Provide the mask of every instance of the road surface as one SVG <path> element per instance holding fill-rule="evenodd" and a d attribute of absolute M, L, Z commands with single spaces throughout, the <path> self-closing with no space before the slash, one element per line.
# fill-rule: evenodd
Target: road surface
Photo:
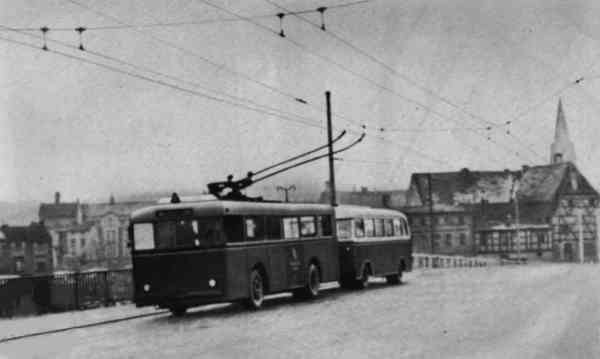
<path fill-rule="evenodd" d="M 354 292 L 335 289 L 326 291 L 319 300 L 308 302 L 297 302 L 288 297 L 270 300 L 263 311 L 251 312 L 233 305 L 195 311 L 182 318 L 164 315 L 13 341 L 0 344 L 0 358 L 192 358 L 499 358 L 600 358 L 600 265 L 552 264 L 541 265 L 435 270 L 408 274 L 405 284 L 396 287 L 374 282 L 368 290 Z"/>

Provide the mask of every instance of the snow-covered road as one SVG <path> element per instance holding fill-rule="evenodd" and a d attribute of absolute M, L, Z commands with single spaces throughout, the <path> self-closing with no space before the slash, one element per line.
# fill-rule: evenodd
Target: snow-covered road
<path fill-rule="evenodd" d="M 0 344 L 0 358 L 193 358 L 502 358 L 600 358 L 600 266 L 556 264 L 462 269 L 434 270 L 409 274 L 405 285 L 395 286 L 375 283 L 365 291 L 353 292 L 334 289 L 326 291 L 319 300 L 311 302 L 296 302 L 287 297 L 270 300 L 263 311 L 249 312 L 237 306 L 227 306 L 193 312 L 180 319 L 164 315 L 8 342 Z"/>

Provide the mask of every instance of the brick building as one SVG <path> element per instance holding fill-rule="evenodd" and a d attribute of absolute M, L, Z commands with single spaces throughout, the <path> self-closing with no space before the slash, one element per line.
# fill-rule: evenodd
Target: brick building
<path fill-rule="evenodd" d="M 52 272 L 53 267 L 50 235 L 44 226 L 38 223 L 32 223 L 27 226 L 9 226 L 5 225 L 0 228 L 0 274 L 32 275 Z"/>
<path fill-rule="evenodd" d="M 104 268 L 121 268 L 130 265 L 130 258 L 127 246 L 127 232 L 129 215 L 136 209 L 149 205 L 151 202 L 116 202 L 112 196 L 108 203 L 97 203 L 61 202 L 60 193 L 56 192 L 54 203 L 44 203 L 40 205 L 39 214 L 39 219 L 48 230 L 52 238 L 52 255 L 56 270 L 80 270 L 99 267 Z"/>

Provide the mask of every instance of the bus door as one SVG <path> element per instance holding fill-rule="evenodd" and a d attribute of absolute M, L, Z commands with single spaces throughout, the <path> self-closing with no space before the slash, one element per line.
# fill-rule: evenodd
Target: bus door
<path fill-rule="evenodd" d="M 300 239 L 299 221 L 298 217 L 283 217 L 283 235 L 285 243 L 286 243 L 284 247 L 285 253 L 281 258 L 285 261 L 287 281 L 288 287 L 302 286 L 305 282 L 304 269 L 304 252 L 302 242 L 298 240 Z"/>

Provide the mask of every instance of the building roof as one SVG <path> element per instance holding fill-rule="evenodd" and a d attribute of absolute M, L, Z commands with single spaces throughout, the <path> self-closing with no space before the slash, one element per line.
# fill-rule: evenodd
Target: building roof
<path fill-rule="evenodd" d="M 500 171 L 472 171 L 465 169 L 455 172 L 431 173 L 416 173 L 412 175 L 410 191 L 416 192 L 421 200 L 417 207 L 427 207 L 430 184 L 434 210 L 439 211 L 448 211 L 478 204 L 484 201 L 490 204 L 511 202 L 515 192 L 520 202 L 552 202 L 558 194 L 598 194 L 583 175 L 579 172 L 574 164 L 566 162 L 554 164 L 528 167 L 515 171 L 508 170 Z M 572 185 L 573 180 L 576 184 Z"/>
<path fill-rule="evenodd" d="M 84 204 L 82 208 L 84 217 L 88 219 L 103 216 L 111 212 L 123 216 L 128 216 L 136 210 L 156 203 L 154 202 L 148 202 L 136 201 L 134 202 L 126 202 L 104 203 L 98 203 Z"/>
<path fill-rule="evenodd" d="M 405 205 L 406 201 L 406 190 L 372 191 L 364 187 L 359 191 L 336 191 L 336 200 L 338 204 L 364 206 L 376 208 L 401 207 Z M 320 202 L 323 203 L 329 203 L 329 191 L 325 191 L 321 193 Z"/>
<path fill-rule="evenodd" d="M 471 171 L 466 168 L 456 172 L 428 173 L 416 173 L 412 175 L 411 182 L 411 190 L 414 188 L 424 205 L 428 203 L 430 190 L 434 208 L 441 207 L 450 210 L 457 206 L 479 203 L 482 199 L 492 203 L 509 202 L 512 191 L 514 179 L 519 173 L 515 171 Z"/>
<path fill-rule="evenodd" d="M 28 226 L 9 226 L 5 225 L 0 227 L 0 231 L 3 235 L 0 240 L 9 241 L 23 241 L 28 242 L 47 243 L 51 241 L 50 235 L 46 229 L 42 224 L 37 223 L 33 223 Z"/>
<path fill-rule="evenodd" d="M 76 218 L 77 214 L 77 210 L 79 203 L 76 202 L 72 203 L 41 203 L 39 210 L 39 220 L 42 221 L 50 219 Z"/>

